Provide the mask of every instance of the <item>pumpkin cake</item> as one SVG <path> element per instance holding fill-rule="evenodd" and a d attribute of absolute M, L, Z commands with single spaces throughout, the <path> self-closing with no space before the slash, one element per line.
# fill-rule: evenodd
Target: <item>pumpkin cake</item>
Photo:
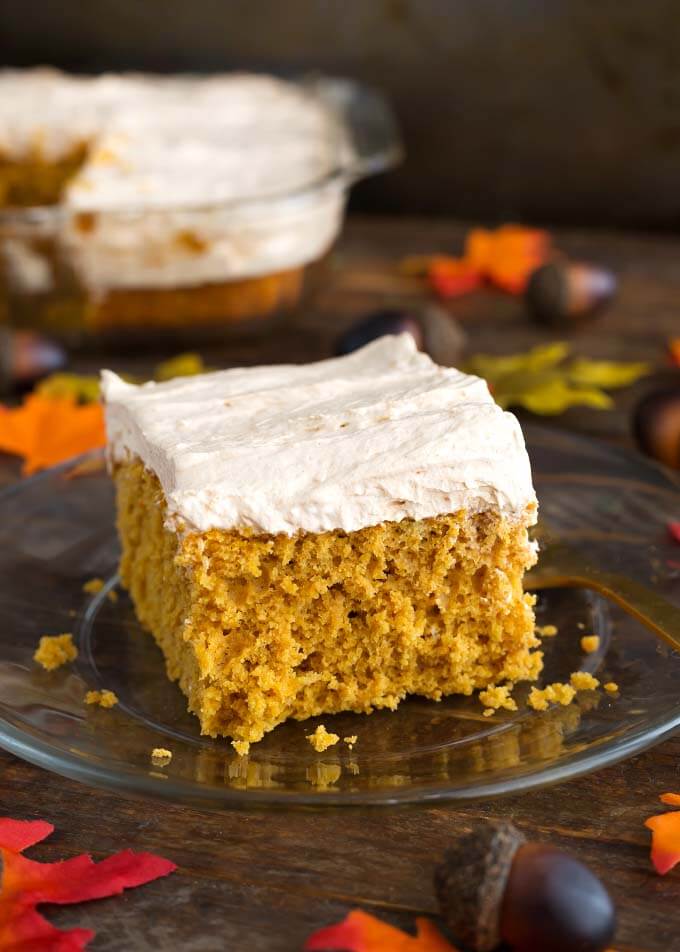
<path fill-rule="evenodd" d="M 164 76 L 145 74 L 70 75 L 48 68 L 23 70 L 0 70 L 0 209 L 59 204 L 60 214 L 28 238 L 11 223 L 0 229 L 0 260 L 13 319 L 20 321 L 24 303 L 30 322 L 40 313 L 44 326 L 56 330 L 79 326 L 98 332 L 142 326 L 148 329 L 237 323 L 273 315 L 296 304 L 303 290 L 303 269 L 324 256 L 340 229 L 345 190 L 333 177 L 354 155 L 347 129 L 337 113 L 309 85 L 287 82 L 271 76 L 244 73 Z"/>
<path fill-rule="evenodd" d="M 434 699 L 536 677 L 541 667 L 531 597 L 522 591 L 523 573 L 535 562 L 535 547 L 527 536 L 537 510 L 527 453 L 518 421 L 494 403 L 483 380 L 434 364 L 409 335 L 385 337 L 348 356 L 306 365 L 237 369 L 137 386 L 103 371 L 110 467 L 116 484 L 122 579 L 142 625 L 152 633 L 164 653 L 168 676 L 179 683 L 205 734 L 230 736 L 240 753 L 285 719 L 395 707 L 409 693 Z"/>

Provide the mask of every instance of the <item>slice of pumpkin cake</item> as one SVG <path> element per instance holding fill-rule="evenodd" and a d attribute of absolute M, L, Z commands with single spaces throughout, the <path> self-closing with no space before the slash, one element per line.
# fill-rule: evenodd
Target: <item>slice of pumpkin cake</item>
<path fill-rule="evenodd" d="M 518 421 L 494 403 L 483 380 L 435 364 L 406 336 L 385 337 L 348 356 L 300 366 L 285 365 L 228 370 L 159 384 L 130 385 L 108 371 L 103 374 L 111 471 L 116 482 L 122 582 L 130 594 L 140 623 L 152 633 L 165 655 L 168 676 L 179 683 L 205 734 L 231 736 L 241 751 L 285 719 L 396 706 L 409 693 L 432 698 L 535 677 L 540 669 L 531 598 L 522 591 L 523 574 L 536 560 L 527 530 L 537 516 L 529 462 Z"/>

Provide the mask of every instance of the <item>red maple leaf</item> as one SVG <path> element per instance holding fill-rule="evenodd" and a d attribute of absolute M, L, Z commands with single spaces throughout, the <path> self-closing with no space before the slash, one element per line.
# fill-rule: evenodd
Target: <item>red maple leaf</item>
<path fill-rule="evenodd" d="M 54 826 L 44 821 L 22 821 L 0 817 L 0 857 L 2 861 L 2 881 L 0 889 L 0 950 L 15 952 L 81 952 L 95 934 L 85 929 L 60 930 L 50 924 L 36 909 L 40 903 L 68 904 L 117 895 L 125 889 L 140 885 L 169 874 L 176 869 L 175 864 L 155 855 L 124 850 L 96 864 L 87 853 L 57 863 L 42 863 L 31 860 L 21 855 L 23 850 L 41 841 L 53 832 Z"/>

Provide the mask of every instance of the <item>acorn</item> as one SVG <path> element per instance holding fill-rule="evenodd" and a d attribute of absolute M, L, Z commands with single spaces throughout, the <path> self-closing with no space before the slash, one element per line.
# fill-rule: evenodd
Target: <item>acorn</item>
<path fill-rule="evenodd" d="M 427 305 L 410 309 L 387 309 L 374 312 L 358 321 L 340 336 L 336 343 L 335 353 L 339 356 L 348 354 L 385 335 L 407 333 L 411 334 L 418 348 L 426 352 L 438 363 L 453 366 L 459 362 L 465 346 L 466 338 L 460 326 L 446 310 L 436 305 Z"/>
<path fill-rule="evenodd" d="M 511 823 L 482 823 L 471 833 L 464 836 L 445 855 L 444 863 L 435 871 L 435 885 L 442 914 L 456 942 L 475 952 L 491 952 L 502 944 L 515 952 L 604 952 L 615 932 L 616 916 L 613 902 L 600 880 L 583 864 L 568 854 L 549 845 L 528 842 Z"/>
<path fill-rule="evenodd" d="M 557 260 L 543 265 L 532 273 L 526 290 L 525 299 L 530 314 L 537 322 L 555 326 L 565 326 L 577 324 L 595 315 L 608 305 L 617 291 L 618 283 L 616 276 L 609 269 L 586 263 Z"/>
<path fill-rule="evenodd" d="M 633 434 L 640 449 L 647 455 L 672 468 L 680 469 L 680 385 L 650 392 L 639 401 L 633 412 Z"/>

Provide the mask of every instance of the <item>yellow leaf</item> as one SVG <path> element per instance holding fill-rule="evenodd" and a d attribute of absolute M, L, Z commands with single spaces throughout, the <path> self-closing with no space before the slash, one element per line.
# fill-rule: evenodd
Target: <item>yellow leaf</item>
<path fill-rule="evenodd" d="M 647 362 L 626 362 L 596 361 L 583 358 L 573 360 L 568 368 L 569 379 L 574 384 L 587 387 L 598 387 L 608 389 L 615 389 L 628 386 L 650 373 L 652 368 Z"/>
<path fill-rule="evenodd" d="M 42 380 L 35 389 L 40 396 L 51 399 L 71 399 L 80 403 L 88 403 L 98 401 L 100 394 L 99 376 L 93 375 L 82 375 L 70 373 L 54 373 Z"/>
<path fill-rule="evenodd" d="M 540 372 L 557 366 L 569 354 L 569 345 L 562 342 L 556 342 L 546 345 L 542 345 L 532 348 L 529 352 L 505 356 L 494 356 L 481 354 L 471 357 L 465 368 L 468 373 L 477 374 L 491 383 L 510 374 L 522 374 Z"/>
<path fill-rule="evenodd" d="M 613 404 L 612 398 L 602 391 L 594 388 L 572 388 L 563 378 L 557 378 L 551 382 L 527 388 L 524 393 L 518 394 L 514 405 L 521 406 L 536 414 L 543 415 L 558 415 L 573 406 L 582 405 L 588 406 L 598 409 L 609 409 Z"/>
<path fill-rule="evenodd" d="M 565 361 L 569 354 L 569 345 L 561 341 L 533 348 L 528 352 L 506 356 L 474 355 L 464 369 L 486 379 L 496 401 L 502 408 L 522 407 L 538 415 L 557 415 L 574 406 L 586 406 L 602 410 L 612 408 L 613 400 L 605 391 L 630 384 L 649 371 L 649 365 L 642 363 L 621 363 L 605 361 L 594 361 L 583 358 Z"/>
<path fill-rule="evenodd" d="M 176 356 L 161 363 L 155 368 L 154 379 L 159 382 L 167 381 L 177 377 L 198 375 L 202 373 L 206 370 L 202 357 L 196 353 L 184 353 Z"/>

